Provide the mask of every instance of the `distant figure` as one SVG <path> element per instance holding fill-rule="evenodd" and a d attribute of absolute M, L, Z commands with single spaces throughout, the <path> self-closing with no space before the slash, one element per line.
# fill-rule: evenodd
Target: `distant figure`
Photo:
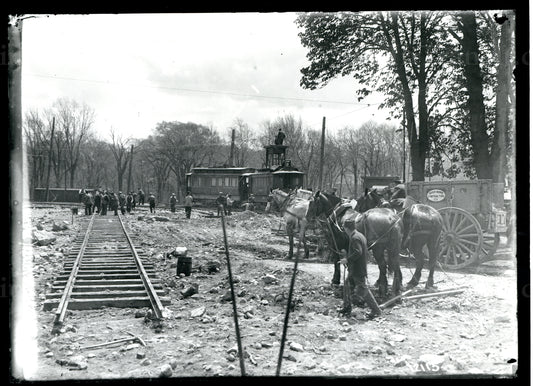
<path fill-rule="evenodd" d="M 184 203 L 186 216 L 187 219 L 190 219 L 192 206 L 193 206 L 193 198 L 190 192 L 187 192 Z"/>
<path fill-rule="evenodd" d="M 156 201 L 155 196 L 152 194 L 150 194 L 148 199 L 150 211 L 150 213 L 155 213 L 155 209 Z"/>
<path fill-rule="evenodd" d="M 221 210 L 223 210 L 225 214 L 226 212 L 226 198 L 223 193 L 224 192 L 219 192 L 219 196 L 216 198 L 217 212 L 217 216 L 220 216 L 221 214 Z"/>
<path fill-rule="evenodd" d="M 145 195 L 143 191 L 139 188 L 138 192 L 139 200 L 139 205 L 144 205 L 144 203 Z"/>
<path fill-rule="evenodd" d="M 286 136 L 284 132 L 283 132 L 281 128 L 280 128 L 277 135 L 276 134 L 275 140 L 275 144 L 278 145 L 282 145 L 284 140 Z"/>
<path fill-rule="evenodd" d="M 229 194 L 228 193 L 226 199 L 227 213 L 225 214 L 229 215 L 233 214 L 231 212 L 232 206 L 234 201 L 231 199 L 231 195 Z"/>
<path fill-rule="evenodd" d="M 123 216 L 125 213 L 126 197 L 120 190 L 118 197 L 120 210 Z"/>
<path fill-rule="evenodd" d="M 110 202 L 110 198 L 108 193 L 109 192 L 105 191 L 102 197 L 102 208 L 100 214 L 101 215 L 107 215 L 107 210 Z"/>
<path fill-rule="evenodd" d="M 172 193 L 170 199 L 170 204 L 171 212 L 175 213 L 176 209 L 177 197 L 176 199 L 175 193 Z"/>
<path fill-rule="evenodd" d="M 99 190 L 96 190 L 94 197 L 93 212 L 98 213 L 100 214 L 102 197 Z"/>
<path fill-rule="evenodd" d="M 82 199 L 85 206 L 85 215 L 91 215 L 92 213 L 93 199 L 91 193 L 87 192 L 83 195 L 83 197 Z"/>
<path fill-rule="evenodd" d="M 253 193 L 251 194 L 250 195 L 248 199 L 248 203 L 252 204 L 251 205 L 250 209 L 252 212 L 255 208 L 255 197 Z"/>
<path fill-rule="evenodd" d="M 132 199 L 133 197 L 132 204 L 132 209 L 135 209 L 136 207 L 137 197 L 137 193 L 133 191 L 131 194 L 132 194 Z"/>
<path fill-rule="evenodd" d="M 110 210 L 114 211 L 114 215 L 117 216 L 118 216 L 118 199 L 117 195 L 113 192 L 111 192 L 110 195 L 110 199 L 109 204 Z"/>
<path fill-rule="evenodd" d="M 129 192 L 126 198 L 126 209 L 128 213 L 131 213 L 132 208 L 133 198 L 132 192 Z"/>

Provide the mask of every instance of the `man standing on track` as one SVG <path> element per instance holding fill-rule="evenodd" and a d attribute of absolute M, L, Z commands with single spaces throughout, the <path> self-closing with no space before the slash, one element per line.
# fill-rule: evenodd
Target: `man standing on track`
<path fill-rule="evenodd" d="M 93 213 L 95 210 L 95 213 L 100 213 L 101 203 L 102 196 L 101 195 L 99 190 L 96 190 L 94 197 Z"/>
<path fill-rule="evenodd" d="M 224 197 L 223 192 L 219 192 L 219 196 L 216 198 L 217 212 L 217 216 L 220 216 L 221 214 L 221 210 L 225 211 L 224 212 L 225 215 L 226 213 L 226 197 Z"/>
<path fill-rule="evenodd" d="M 138 192 L 139 204 L 140 205 L 144 205 L 144 201 L 145 197 L 144 192 L 139 188 Z"/>
<path fill-rule="evenodd" d="M 111 192 L 110 195 L 110 210 L 112 210 L 114 211 L 114 215 L 118 216 L 118 199 L 117 195 L 113 192 Z"/>
<path fill-rule="evenodd" d="M 193 204 L 193 198 L 190 192 L 187 192 L 187 195 L 186 195 L 184 204 L 185 208 L 186 218 L 189 219 L 190 219 L 191 215 L 191 211 Z"/>
<path fill-rule="evenodd" d="M 108 206 L 110 202 L 110 198 L 108 193 L 106 189 L 102 197 L 102 208 L 100 214 L 101 215 L 107 215 L 107 212 Z"/>
<path fill-rule="evenodd" d="M 119 202 L 120 210 L 123 216 L 125 213 L 125 208 L 126 200 L 126 196 L 120 191 L 118 196 Z"/>
<path fill-rule="evenodd" d="M 129 192 L 126 198 L 126 211 L 129 213 L 131 213 L 133 199 L 132 192 Z"/>

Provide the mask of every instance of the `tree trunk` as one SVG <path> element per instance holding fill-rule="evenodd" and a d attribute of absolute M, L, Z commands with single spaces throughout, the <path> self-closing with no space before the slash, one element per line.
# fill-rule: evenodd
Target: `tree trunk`
<path fill-rule="evenodd" d="M 511 41 L 511 29 L 510 27 L 511 21 L 507 20 L 501 26 L 501 33 L 499 45 L 499 63 L 497 71 L 496 106 L 496 116 L 494 136 L 491 152 L 492 170 L 492 176 L 493 182 L 503 182 L 506 172 L 506 134 L 509 124 L 509 113 L 510 106 L 509 102 L 510 84 L 510 63 Z"/>
<path fill-rule="evenodd" d="M 464 12 L 459 15 L 461 21 L 460 28 L 463 34 L 462 47 L 465 65 L 465 70 L 466 86 L 468 94 L 467 106 L 469 111 L 469 121 L 471 137 L 471 142 L 473 150 L 473 163 L 478 179 L 490 179 L 492 176 L 488 145 L 489 139 L 487 131 L 485 108 L 483 101 L 482 86 L 483 86 L 479 60 L 479 47 L 477 39 L 477 24 L 474 12 Z"/>

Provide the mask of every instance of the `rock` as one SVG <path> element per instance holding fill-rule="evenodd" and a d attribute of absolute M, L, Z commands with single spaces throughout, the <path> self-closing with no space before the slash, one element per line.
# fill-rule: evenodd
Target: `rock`
<path fill-rule="evenodd" d="M 290 361 L 296 362 L 297 360 L 293 355 L 289 354 L 285 354 L 284 353 L 283 358 Z"/>
<path fill-rule="evenodd" d="M 497 316 L 499 317 L 494 318 L 494 322 L 497 323 L 510 323 L 511 321 L 509 317 L 501 316 Z"/>
<path fill-rule="evenodd" d="M 299 352 L 303 352 L 304 350 L 302 345 L 298 343 L 292 341 L 289 347 L 291 350 Z"/>
<path fill-rule="evenodd" d="M 144 352 L 137 352 L 136 357 L 138 359 L 144 359 L 146 357 L 146 353 Z"/>
<path fill-rule="evenodd" d="M 213 293 L 215 294 L 219 293 L 219 289 L 218 287 L 214 287 L 210 289 L 209 292 L 209 293 Z"/>
<path fill-rule="evenodd" d="M 172 374 L 172 369 L 170 365 L 169 364 L 165 364 L 160 368 L 160 372 L 159 376 L 162 377 L 170 377 Z"/>
<path fill-rule="evenodd" d="M 53 357 L 54 355 L 54 353 L 50 351 L 51 352 L 48 352 L 44 355 L 47 357 Z"/>
<path fill-rule="evenodd" d="M 401 359 L 401 360 L 395 362 L 394 365 L 396 367 L 402 367 L 406 366 L 407 363 L 406 363 L 405 359 Z"/>
<path fill-rule="evenodd" d="M 443 364 L 446 360 L 446 357 L 443 355 L 427 354 L 423 354 L 418 358 L 418 362 L 426 364 L 430 369 L 434 369 L 438 367 L 440 369 Z"/>
<path fill-rule="evenodd" d="M 144 359 L 139 363 L 143 366 L 147 366 L 151 364 L 151 361 L 148 359 L 146 358 Z"/>
<path fill-rule="evenodd" d="M 191 311 L 190 316 L 193 317 L 199 317 L 203 315 L 207 309 L 203 306 L 196 308 Z"/>
<path fill-rule="evenodd" d="M 197 283 L 193 283 L 187 288 L 181 291 L 180 292 L 183 297 L 186 298 L 193 295 L 198 293 L 198 285 Z"/>
<path fill-rule="evenodd" d="M 222 294 L 221 301 L 231 301 L 232 299 L 231 290 L 227 290 L 223 295 Z"/>
<path fill-rule="evenodd" d="M 172 369 L 175 370 L 178 365 L 178 361 L 174 358 L 172 359 L 171 359 L 169 363 Z"/>
<path fill-rule="evenodd" d="M 219 272 L 221 268 L 221 264 L 219 261 L 215 260 L 208 260 L 206 263 L 201 266 L 201 271 L 204 271 L 208 273 L 214 273 Z"/>
<path fill-rule="evenodd" d="M 347 336 L 345 335 L 340 335 L 339 338 L 340 341 L 345 341 L 347 340 Z"/>
<path fill-rule="evenodd" d="M 257 342 L 256 342 L 253 347 L 256 349 L 261 349 L 263 346 L 261 343 Z"/>
<path fill-rule="evenodd" d="M 90 353 L 86 356 L 89 358 L 93 358 L 96 357 L 96 354 L 92 353 Z"/>
<path fill-rule="evenodd" d="M 54 222 L 52 227 L 52 231 L 60 231 L 65 230 L 69 228 L 68 225 L 63 222 L 61 223 L 56 223 Z"/>
<path fill-rule="evenodd" d="M 45 246 L 50 244 L 56 241 L 56 236 L 49 232 L 45 231 L 34 230 L 32 233 L 32 243 L 34 243 L 39 246 Z"/>
<path fill-rule="evenodd" d="M 244 297 L 246 294 L 246 290 L 244 289 L 240 289 L 238 293 L 237 294 L 238 297 Z"/>
<path fill-rule="evenodd" d="M 401 334 L 393 334 L 388 337 L 388 340 L 394 342 L 403 342 L 406 338 L 406 336 Z"/>
<path fill-rule="evenodd" d="M 134 343 L 130 344 L 125 347 L 126 351 L 127 351 L 140 347 L 140 344 L 138 343 Z"/>
<path fill-rule="evenodd" d="M 167 222 L 171 220 L 167 217 L 161 216 L 154 216 L 153 218 L 155 221 L 166 222 Z"/>
<path fill-rule="evenodd" d="M 174 251 L 171 253 L 175 256 L 186 256 L 188 251 L 189 250 L 185 247 L 176 247 Z"/>
<path fill-rule="evenodd" d="M 268 285 L 269 284 L 275 284 L 279 282 L 277 278 L 275 276 L 268 274 L 267 274 L 262 277 L 261 278 L 261 279 L 264 283 Z"/>
<path fill-rule="evenodd" d="M 77 332 L 77 328 L 71 325 L 66 325 L 65 328 L 65 332 L 75 332 L 73 333 Z"/>
<path fill-rule="evenodd" d="M 41 223 L 37 223 L 36 226 L 37 230 L 42 231 L 44 229 L 42 224 Z"/>
<path fill-rule="evenodd" d="M 379 355 L 383 353 L 383 349 L 381 347 L 377 346 L 373 348 L 372 348 L 370 352 L 374 354 L 378 354 Z"/>
<path fill-rule="evenodd" d="M 260 343 L 262 347 L 266 348 L 270 348 L 274 346 L 273 345 L 271 342 L 262 342 Z"/>
<path fill-rule="evenodd" d="M 236 360 L 236 356 L 232 353 L 231 353 L 227 355 L 226 356 L 226 360 L 231 361 L 229 362 L 234 362 Z"/>
<path fill-rule="evenodd" d="M 269 303 L 270 302 L 266 299 L 262 299 L 261 302 L 262 305 L 268 305 Z"/>
<path fill-rule="evenodd" d="M 74 367 L 78 369 L 82 370 L 87 368 L 87 361 L 85 357 L 81 355 L 77 355 L 72 357 L 68 360 L 67 365 L 70 367 Z"/>
<path fill-rule="evenodd" d="M 138 216 L 137 219 L 139 221 L 141 221 L 145 219 L 145 216 Z"/>
<path fill-rule="evenodd" d="M 135 312 L 135 318 L 141 318 L 145 317 L 146 313 L 143 311 L 139 310 Z"/>

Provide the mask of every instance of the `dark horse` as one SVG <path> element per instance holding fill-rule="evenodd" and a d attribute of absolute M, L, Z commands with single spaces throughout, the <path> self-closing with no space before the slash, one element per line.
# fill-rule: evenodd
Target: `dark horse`
<path fill-rule="evenodd" d="M 426 256 L 423 250 L 424 245 L 427 245 L 429 256 L 429 271 L 428 278 L 426 282 L 426 288 L 433 287 L 434 283 L 433 275 L 438 255 L 439 240 L 443 225 L 443 220 L 439 212 L 430 206 L 417 203 L 410 197 L 403 199 L 392 200 L 389 202 L 381 200 L 375 191 L 372 191 L 367 193 L 359 199 L 356 209 L 363 211 L 379 206 L 381 207 L 388 206 L 396 210 L 402 219 L 403 227 L 402 249 L 407 248 L 412 252 L 416 259 L 416 269 L 411 279 L 407 284 L 407 288 L 412 288 L 418 285 Z"/>
<path fill-rule="evenodd" d="M 387 250 L 389 257 L 389 266 L 394 273 L 393 288 L 393 293 L 396 295 L 401 292 L 402 280 L 401 271 L 398 262 L 398 257 L 402 235 L 402 225 L 399 217 L 395 214 L 393 210 L 384 208 L 375 208 L 361 214 L 355 209 L 348 208 L 343 211 L 340 225 L 345 228 L 352 226 L 358 231 L 364 235 L 369 245 L 368 248 L 373 250 L 374 257 L 378 263 L 380 274 L 378 281 L 379 293 L 381 297 L 385 297 L 387 292 L 388 283 L 386 274 L 387 268 L 387 262 L 384 256 L 384 251 Z M 308 220 L 314 217 L 336 215 L 340 207 L 335 208 L 331 201 L 323 193 L 317 192 L 309 205 L 308 216 Z M 341 275 L 337 271 L 338 267 L 335 267 L 334 284 L 337 275 Z"/>

